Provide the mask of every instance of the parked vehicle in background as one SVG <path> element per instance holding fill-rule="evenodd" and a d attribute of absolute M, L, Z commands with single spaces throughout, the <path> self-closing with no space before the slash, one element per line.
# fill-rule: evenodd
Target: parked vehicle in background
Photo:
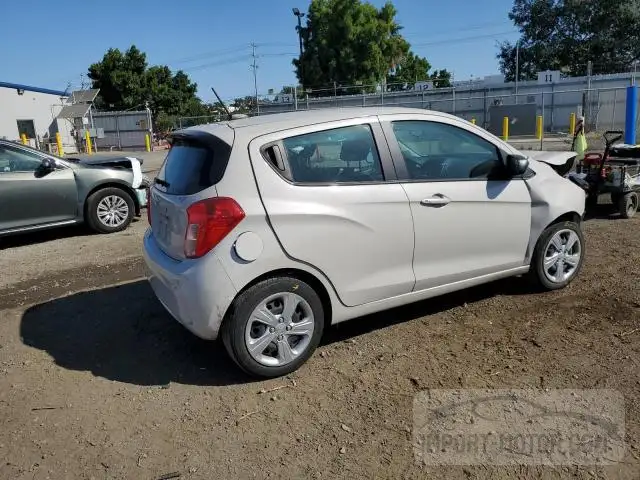
<path fill-rule="evenodd" d="M 201 338 L 214 339 L 220 334 L 228 353 L 242 369 L 257 376 L 272 377 L 289 373 L 304 363 L 318 346 L 325 326 L 505 277 L 527 274 L 539 287 L 549 290 L 565 287 L 579 274 L 584 256 L 584 241 L 580 226 L 585 204 L 585 192 L 547 165 L 529 158 L 492 134 L 464 120 L 444 113 L 402 108 L 354 108 L 278 114 L 221 122 L 172 132 L 172 146 L 150 191 L 149 228 L 144 237 L 144 254 L 152 287 L 162 304 L 181 323 Z M 567 158 L 546 157 L 549 163 L 563 165 Z"/>
<path fill-rule="evenodd" d="M 149 180 L 142 175 L 140 159 L 125 157 L 92 158 L 85 160 L 60 158 L 14 142 L 0 140 L 0 236 L 82 223 L 87 223 L 95 232 L 110 233 L 124 230 L 147 203 L 146 196 Z"/>

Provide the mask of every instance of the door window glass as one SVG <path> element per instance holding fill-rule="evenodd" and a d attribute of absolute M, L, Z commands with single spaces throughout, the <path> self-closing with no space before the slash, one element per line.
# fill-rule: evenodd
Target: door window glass
<path fill-rule="evenodd" d="M 34 172 L 41 166 L 41 158 L 37 155 L 28 151 L 4 145 L 0 145 L 0 173 L 15 172 Z"/>
<path fill-rule="evenodd" d="M 392 123 L 393 130 L 405 161 L 410 179 L 419 180 L 456 180 L 480 178 L 486 178 L 498 169 L 502 168 L 502 163 L 496 146 L 476 135 L 461 128 L 443 123 L 427 121 L 398 121 Z"/>
<path fill-rule="evenodd" d="M 289 165 L 291 179 L 297 183 L 356 183 L 379 182 L 384 180 L 381 164 L 371 128 L 367 125 L 357 125 L 328 130 L 287 138 L 283 142 Z"/>

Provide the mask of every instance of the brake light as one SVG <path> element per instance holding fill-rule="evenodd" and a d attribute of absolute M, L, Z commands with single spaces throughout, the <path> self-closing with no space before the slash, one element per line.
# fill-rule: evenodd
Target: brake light
<path fill-rule="evenodd" d="M 245 213 L 237 202 L 231 198 L 225 197 L 214 197 L 194 203 L 187 208 L 188 223 L 185 235 L 184 251 L 186 258 L 197 258 L 203 256 L 219 243 L 245 218 Z"/>

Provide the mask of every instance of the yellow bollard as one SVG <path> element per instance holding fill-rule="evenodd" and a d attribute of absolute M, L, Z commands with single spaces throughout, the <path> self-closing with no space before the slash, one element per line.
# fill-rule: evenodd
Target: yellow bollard
<path fill-rule="evenodd" d="M 23 145 L 27 145 L 28 143 L 27 139 L 26 134 L 22 133 L 24 134 L 21 134 L 21 141 Z"/>
<path fill-rule="evenodd" d="M 150 136 L 151 135 L 147 134 L 145 136 L 145 143 L 146 151 L 149 152 L 151 151 L 150 140 Z"/>
<path fill-rule="evenodd" d="M 475 125 L 476 125 L 476 120 L 474 116 L 471 120 L 471 123 Z"/>
<path fill-rule="evenodd" d="M 504 118 L 503 116 L 503 140 L 507 141 L 509 137 L 509 118 L 505 116 Z"/>
<path fill-rule="evenodd" d="M 542 115 L 538 115 L 540 116 L 537 116 L 536 125 L 536 138 L 539 140 L 543 139 L 542 138 L 543 124 L 543 119 Z"/>
<path fill-rule="evenodd" d="M 576 126 L 576 115 L 575 113 L 571 113 L 570 115 L 569 124 L 569 128 L 570 132 L 569 133 L 570 135 L 574 135 L 575 130 Z"/>
<path fill-rule="evenodd" d="M 57 147 L 58 151 L 58 155 L 62 157 L 64 155 L 63 144 L 62 146 L 61 136 L 59 132 L 56 132 L 55 136 L 56 140 Z"/>
<path fill-rule="evenodd" d="M 88 130 L 85 130 L 86 150 L 89 155 L 93 154 L 92 153 L 92 147 L 90 135 Z"/>

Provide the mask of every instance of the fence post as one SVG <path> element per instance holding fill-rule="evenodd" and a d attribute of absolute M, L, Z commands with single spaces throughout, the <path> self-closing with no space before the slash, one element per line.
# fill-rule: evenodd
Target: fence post
<path fill-rule="evenodd" d="M 456 113 L 456 102 L 455 91 L 455 87 L 452 87 L 452 103 L 453 115 L 457 114 Z"/>
<path fill-rule="evenodd" d="M 504 118 L 503 116 L 503 124 L 502 128 L 503 138 L 504 141 L 508 141 L 509 135 L 509 119 L 506 115 Z"/>
<path fill-rule="evenodd" d="M 541 95 L 541 100 L 542 126 L 541 130 L 540 147 L 541 152 L 543 149 L 544 133 L 545 111 L 545 92 L 543 91 Z"/>
<path fill-rule="evenodd" d="M 121 133 L 119 129 L 119 119 L 120 115 L 116 113 L 115 118 L 115 122 L 117 135 L 118 141 L 118 148 L 121 152 L 122 150 L 122 144 L 121 137 Z"/>
<path fill-rule="evenodd" d="M 297 88 L 295 85 L 293 90 L 294 94 L 294 110 L 298 111 L 298 105 L 297 92 Z"/>
<path fill-rule="evenodd" d="M 554 93 L 555 87 L 555 83 L 551 83 L 551 102 L 550 123 L 550 131 L 554 131 L 554 122 L 555 118 L 554 114 L 555 106 L 555 97 Z"/>
<path fill-rule="evenodd" d="M 26 134 L 22 133 L 21 136 L 21 141 L 23 145 L 27 145 L 27 139 Z"/>
<path fill-rule="evenodd" d="M 91 141 L 90 134 L 88 129 L 85 129 L 85 130 L 86 152 L 90 155 L 92 155 L 92 146 Z"/>
<path fill-rule="evenodd" d="M 58 152 L 58 154 L 61 158 L 64 154 L 63 145 L 62 146 L 61 136 L 59 132 L 56 132 L 55 136 Z"/>
<path fill-rule="evenodd" d="M 539 141 L 540 140 L 542 139 L 543 119 L 542 115 L 538 115 L 536 121 L 536 137 Z"/>
<path fill-rule="evenodd" d="M 576 115 L 573 111 L 571 114 L 570 112 L 569 127 L 569 133 L 570 135 L 574 135 L 576 124 Z"/>
<path fill-rule="evenodd" d="M 617 95 L 617 89 L 615 89 L 614 92 L 613 102 L 612 113 L 611 126 L 610 130 L 614 130 L 615 126 L 615 115 L 616 111 Z"/>
<path fill-rule="evenodd" d="M 624 140 L 627 145 L 635 145 L 636 141 L 636 123 L 638 108 L 638 88 L 635 84 L 634 86 L 627 87 L 626 104 L 625 127 L 625 135 Z"/>
<path fill-rule="evenodd" d="M 486 88 L 484 89 L 483 98 L 483 128 L 487 129 L 488 121 L 488 106 L 487 101 L 488 89 Z"/>

